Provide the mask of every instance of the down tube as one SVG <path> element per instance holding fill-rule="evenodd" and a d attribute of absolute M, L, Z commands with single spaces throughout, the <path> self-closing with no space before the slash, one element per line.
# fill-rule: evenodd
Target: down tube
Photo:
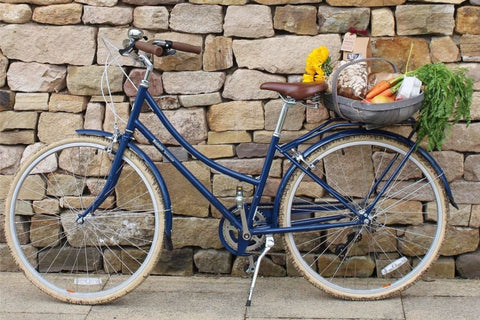
<path fill-rule="evenodd" d="M 230 212 L 191 172 L 161 143 L 142 123 L 137 120 L 136 122 L 136 126 L 140 133 L 142 133 L 152 145 L 153 145 L 161 152 L 164 157 L 168 159 L 173 166 L 201 193 L 205 198 L 221 212 L 223 216 L 229 220 L 232 224 L 241 229 L 241 225 Z"/>
<path fill-rule="evenodd" d="M 150 132 L 146 126 L 137 119 L 135 122 L 135 126 L 141 134 L 145 136 L 151 145 L 155 146 L 164 157 L 169 160 L 172 165 L 204 196 L 215 208 L 219 210 L 224 217 L 230 221 L 233 225 L 239 229 L 241 229 L 241 225 L 233 215 L 195 176 L 169 151 L 167 147 L 163 144 Z M 180 135 L 171 125 L 165 117 L 163 113 L 156 104 L 150 94 L 146 91 L 146 97 L 149 104 L 157 115 L 164 125 L 167 124 L 175 132 L 171 132 L 172 136 Z M 258 180 L 250 177 L 239 174 L 243 177 L 247 177 L 241 180 L 257 185 Z M 183 142 L 187 145 L 185 146 L 179 141 L 187 150 L 194 149 L 197 154 L 198 152 L 182 138 Z M 223 169 L 227 170 L 229 169 L 225 168 Z"/>
<path fill-rule="evenodd" d="M 157 116 L 163 125 L 179 144 L 184 148 L 192 155 L 199 160 L 211 168 L 238 180 L 243 181 L 256 186 L 259 184 L 259 180 L 247 175 L 234 171 L 223 166 L 218 164 L 202 154 L 191 145 L 173 126 L 166 117 L 154 100 L 148 91 L 145 94 L 145 98 L 148 103 L 153 111 Z"/>

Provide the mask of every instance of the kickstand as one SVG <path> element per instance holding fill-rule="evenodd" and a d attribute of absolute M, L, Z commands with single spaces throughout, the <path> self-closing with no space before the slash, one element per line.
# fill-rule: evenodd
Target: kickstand
<path fill-rule="evenodd" d="M 248 308 L 251 304 L 252 297 L 254 288 L 258 274 L 261 262 L 263 258 L 267 253 L 274 245 L 274 240 L 273 236 L 271 234 L 267 235 L 266 236 L 265 248 L 257 259 L 255 266 L 254 272 L 251 283 L 250 287 L 249 294 L 246 304 Z"/>

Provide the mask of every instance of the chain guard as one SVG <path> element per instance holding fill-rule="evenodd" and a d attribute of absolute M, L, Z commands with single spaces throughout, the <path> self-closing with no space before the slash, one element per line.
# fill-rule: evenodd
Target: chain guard
<path fill-rule="evenodd" d="M 265 235 L 252 235 L 252 237 L 249 241 L 244 252 L 239 252 L 239 238 L 242 242 L 241 236 L 241 232 L 226 219 L 222 218 L 219 225 L 219 235 L 223 245 L 224 245 L 227 250 L 236 255 L 250 255 L 254 253 L 259 251 L 264 246 L 265 242 Z M 257 226 L 266 223 L 266 218 L 262 213 L 257 211 L 255 215 L 253 226 Z M 231 211 L 238 218 L 236 219 L 240 220 L 240 212 L 236 208 Z"/>

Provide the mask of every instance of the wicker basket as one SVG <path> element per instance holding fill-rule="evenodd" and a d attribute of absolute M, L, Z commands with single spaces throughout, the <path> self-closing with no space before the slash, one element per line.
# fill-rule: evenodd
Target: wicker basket
<path fill-rule="evenodd" d="M 424 97 L 423 92 L 418 96 L 411 99 L 380 104 L 366 103 L 337 95 L 337 79 L 340 72 L 346 67 L 358 62 L 374 60 L 381 60 L 387 62 L 391 65 L 395 72 L 399 71 L 393 62 L 382 58 L 366 58 L 352 61 L 341 66 L 332 75 L 332 94 L 325 94 L 324 101 L 325 107 L 333 111 L 342 118 L 348 120 L 361 122 L 367 124 L 371 127 L 379 127 L 399 123 L 411 117 L 414 113 L 420 109 Z"/>

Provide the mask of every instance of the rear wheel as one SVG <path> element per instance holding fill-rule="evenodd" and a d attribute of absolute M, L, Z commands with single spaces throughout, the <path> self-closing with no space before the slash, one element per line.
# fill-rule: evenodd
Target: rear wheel
<path fill-rule="evenodd" d="M 298 168 L 291 174 L 283 194 L 280 209 L 280 224 L 285 227 L 308 224 L 314 219 L 319 220 L 332 218 L 326 223 L 363 222 L 352 226 L 334 226 L 322 231 L 297 232 L 285 234 L 286 248 L 294 265 L 304 277 L 316 286 L 335 296 L 354 300 L 383 298 L 396 294 L 416 281 L 429 267 L 436 258 L 445 233 L 447 204 L 439 177 L 428 161 L 417 153 L 413 153 L 398 174 L 381 195 L 372 211 L 368 214 L 367 209 L 385 186 L 395 169 L 409 151 L 409 147 L 394 139 L 377 135 L 367 134 L 341 138 L 330 142 L 314 151 L 306 158 L 306 162 L 311 164 L 310 172 L 333 188 L 345 198 L 348 204 L 366 216 L 360 217 L 353 213 L 310 177 Z"/>
<path fill-rule="evenodd" d="M 62 301 L 81 304 L 95 304 L 109 302 L 131 291 L 145 279 L 156 263 L 162 247 L 164 227 L 163 202 L 154 177 L 140 158 L 127 149 L 123 157 L 124 163 L 117 185 L 108 197 L 93 214 L 89 214 L 82 220 L 76 219 L 92 202 L 104 186 L 113 160 L 113 154 L 107 151 L 111 141 L 103 138 L 82 136 L 67 139 L 48 146 L 27 160 L 14 178 L 6 203 L 6 232 L 8 244 L 17 263 L 31 281 L 44 292 Z"/>

